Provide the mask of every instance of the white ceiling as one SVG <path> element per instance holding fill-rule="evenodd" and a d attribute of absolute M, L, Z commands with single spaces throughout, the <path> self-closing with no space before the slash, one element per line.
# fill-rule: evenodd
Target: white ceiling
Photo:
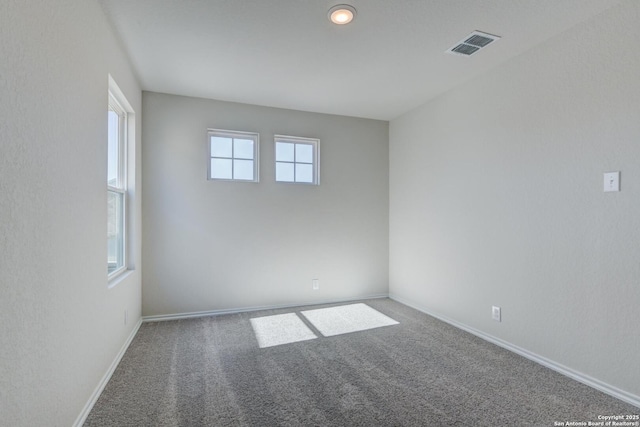
<path fill-rule="evenodd" d="M 124 43 L 145 90 L 308 111 L 389 120 L 480 74 L 616 4 L 618 0 L 248 0 L 99 0 Z M 445 54 L 446 50 L 476 29 L 501 36 L 500 40 L 470 57 Z M 347 2 L 357 9 L 357 18 L 348 26 L 336 26 L 327 20 L 327 10 L 336 4 Z"/>

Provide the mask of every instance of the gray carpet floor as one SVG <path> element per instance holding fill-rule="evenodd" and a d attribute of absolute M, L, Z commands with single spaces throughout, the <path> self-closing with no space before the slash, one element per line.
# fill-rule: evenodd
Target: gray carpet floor
<path fill-rule="evenodd" d="M 388 299 L 361 301 L 400 323 L 396 325 L 324 338 L 302 317 L 318 339 L 259 349 L 249 318 L 306 310 L 310 307 L 292 308 L 143 324 L 86 421 L 85 426 L 479 426 L 554 426 L 554 422 L 581 421 L 598 421 L 598 415 L 639 414 L 640 409 L 620 401 L 413 309 Z"/>

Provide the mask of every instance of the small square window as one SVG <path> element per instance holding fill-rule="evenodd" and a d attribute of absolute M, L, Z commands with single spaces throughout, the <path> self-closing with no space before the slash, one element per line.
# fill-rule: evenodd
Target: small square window
<path fill-rule="evenodd" d="M 208 150 L 209 154 L 208 177 L 209 180 L 223 180 L 257 182 L 259 181 L 258 170 L 259 135 L 256 133 L 210 129 L 208 133 Z"/>
<path fill-rule="evenodd" d="M 276 182 L 286 182 L 319 185 L 319 139 L 275 135 L 275 160 Z"/>

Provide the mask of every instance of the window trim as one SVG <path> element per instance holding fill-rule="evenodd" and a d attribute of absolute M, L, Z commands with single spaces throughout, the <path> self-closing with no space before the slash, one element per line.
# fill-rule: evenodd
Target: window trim
<path fill-rule="evenodd" d="M 320 186 L 320 139 L 316 138 L 301 137 L 295 136 L 275 134 L 274 137 L 274 179 L 276 183 L 304 185 L 311 185 Z M 275 174 L 276 173 L 277 163 L 287 163 L 294 164 L 294 171 L 296 164 L 310 164 L 303 162 L 296 162 L 294 157 L 294 162 L 279 162 L 276 157 L 276 147 L 278 142 L 289 143 L 294 143 L 294 154 L 295 152 L 295 144 L 305 144 L 313 146 L 313 161 L 312 165 L 313 169 L 313 178 L 312 182 L 288 181 L 278 181 Z"/>
<path fill-rule="evenodd" d="M 207 181 L 214 181 L 256 183 L 260 182 L 260 148 L 259 133 L 255 132 L 229 130 L 212 128 L 207 128 L 207 138 L 206 142 L 207 146 Z M 221 178 L 214 178 L 211 174 L 211 160 L 213 158 L 211 151 L 211 137 L 216 137 L 244 139 L 250 139 L 254 141 L 254 149 L 253 166 L 254 180 L 238 179 L 233 178 L 233 171 L 231 179 Z M 248 160 L 250 159 L 238 158 L 233 157 L 233 151 L 231 158 L 224 158 L 232 160 L 232 168 L 233 166 L 233 160 Z"/>
<path fill-rule="evenodd" d="M 109 273 L 107 268 L 107 281 L 110 288 L 117 283 L 115 279 L 120 278 L 122 274 L 130 270 L 130 265 L 131 261 L 130 256 L 131 251 L 130 220 L 132 214 L 130 210 L 132 205 L 130 189 L 128 180 L 131 166 L 129 162 L 129 151 L 133 142 L 134 134 L 135 131 L 133 127 L 134 115 L 133 109 L 120 89 L 111 76 L 109 74 L 108 97 L 108 110 L 111 109 L 119 115 L 118 144 L 118 181 L 115 187 L 107 182 L 107 192 L 114 192 L 122 195 L 122 229 L 122 266 Z"/>

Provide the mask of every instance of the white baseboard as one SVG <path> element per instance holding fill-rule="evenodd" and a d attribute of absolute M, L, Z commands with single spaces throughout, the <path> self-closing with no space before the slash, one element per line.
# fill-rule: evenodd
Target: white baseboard
<path fill-rule="evenodd" d="M 457 328 L 465 331 L 494 344 L 526 358 L 575 380 L 632 405 L 640 408 L 640 397 L 582 373 L 539 355 L 498 338 L 494 337 L 476 329 L 463 324 L 430 311 L 398 296 L 393 294 L 389 294 L 389 298 L 408 306 L 447 323 Z"/>
<path fill-rule="evenodd" d="M 373 299 L 388 298 L 388 294 L 379 294 L 361 297 L 357 297 L 346 299 L 317 301 L 291 304 L 266 306 L 259 306 L 240 308 L 193 312 L 170 314 L 166 315 L 144 316 L 142 318 L 142 322 L 152 322 L 174 320 L 202 317 L 257 311 L 263 310 L 282 309 L 286 308 L 328 304 L 344 303 L 353 301 Z"/>
<path fill-rule="evenodd" d="M 143 321 L 140 319 L 135 326 L 113 361 L 93 392 L 90 398 L 75 421 L 72 427 L 81 427 L 86 420 L 88 416 L 114 372 L 125 353 L 139 329 Z"/>

